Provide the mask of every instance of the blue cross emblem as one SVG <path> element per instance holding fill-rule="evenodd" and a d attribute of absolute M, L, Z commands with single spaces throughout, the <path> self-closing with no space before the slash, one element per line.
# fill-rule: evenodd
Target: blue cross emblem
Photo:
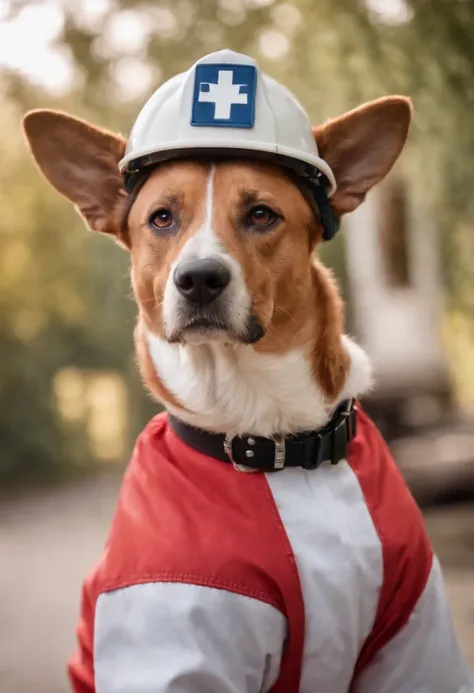
<path fill-rule="evenodd" d="M 191 125 L 196 126 L 246 128 L 253 128 L 255 115 L 255 99 L 257 74 L 255 66 L 249 65 L 215 64 L 202 64 L 196 66 L 192 110 Z"/>

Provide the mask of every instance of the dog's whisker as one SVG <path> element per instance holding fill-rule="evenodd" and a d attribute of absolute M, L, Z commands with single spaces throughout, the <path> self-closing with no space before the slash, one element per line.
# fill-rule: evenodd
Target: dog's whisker
<path fill-rule="evenodd" d="M 284 308 L 280 306 L 276 305 L 275 307 L 275 311 L 279 311 L 285 314 L 291 319 L 294 324 L 297 324 L 295 318 Z"/>

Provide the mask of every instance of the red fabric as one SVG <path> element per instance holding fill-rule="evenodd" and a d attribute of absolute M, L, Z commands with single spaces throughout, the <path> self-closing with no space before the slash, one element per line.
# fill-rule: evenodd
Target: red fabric
<path fill-rule="evenodd" d="M 373 628 L 362 648 L 355 669 L 351 687 L 352 692 L 358 676 L 374 657 L 406 624 L 426 585 L 433 561 L 433 553 L 425 528 L 423 518 L 398 469 L 385 442 L 369 417 L 359 408 L 357 436 L 350 445 L 349 462 L 358 479 L 374 524 L 382 545 L 383 559 L 383 582 Z"/>
<path fill-rule="evenodd" d="M 94 578 L 94 572 L 85 580 L 82 592 L 80 618 L 77 630 L 77 637 L 79 645 L 77 652 L 71 660 L 69 664 L 69 677 L 75 693 L 91 693 L 95 692 L 94 675 L 93 648 L 93 627 L 95 615 L 95 599 L 92 601 L 92 593 L 91 584 Z"/>
<path fill-rule="evenodd" d="M 148 582 L 170 581 L 195 584 L 228 590 L 266 602 L 285 614 L 289 623 L 289 638 L 282 661 L 281 673 L 273 693 L 298 693 L 304 636 L 304 609 L 296 562 L 264 474 L 240 473 L 228 465 L 193 451 L 177 437 L 168 425 L 166 415 L 159 415 L 147 427 L 138 441 L 122 487 L 105 554 L 98 569 L 85 584 L 82 615 L 79 630 L 80 652 L 70 664 L 70 677 L 76 693 L 93 693 L 92 642 L 94 607 L 98 595 L 102 592 Z"/>
<path fill-rule="evenodd" d="M 159 415 L 149 424 L 138 441 L 122 487 L 106 550 L 99 566 L 84 585 L 81 620 L 78 628 L 79 652 L 71 662 L 69 672 L 75 693 L 94 693 L 93 630 L 95 603 L 101 592 L 146 582 L 173 581 L 224 589 L 267 602 L 286 615 L 289 625 L 289 638 L 283 655 L 281 673 L 272 693 L 298 693 L 304 641 L 304 607 L 295 558 L 265 476 L 238 472 L 228 465 L 198 453 L 182 442 L 168 426 L 166 415 Z M 426 584 L 432 561 L 432 553 L 421 515 L 376 427 L 362 410 L 358 413 L 358 435 L 350 446 L 349 463 L 358 478 L 382 546 L 384 579 L 373 629 L 363 646 L 355 668 L 352 689 L 359 673 L 370 663 L 375 655 L 407 622 Z"/>

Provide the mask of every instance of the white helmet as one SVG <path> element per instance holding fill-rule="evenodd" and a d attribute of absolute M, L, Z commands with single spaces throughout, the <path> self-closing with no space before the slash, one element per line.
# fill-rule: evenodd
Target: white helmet
<path fill-rule="evenodd" d="M 311 181 L 318 190 L 316 197 L 321 213 L 320 192 L 326 198 L 336 190 L 335 177 L 330 167 L 319 155 L 308 114 L 289 90 L 270 77 L 262 73 L 254 59 L 230 50 L 222 50 L 203 57 L 186 72 L 176 75 L 157 89 L 140 112 L 129 136 L 124 158 L 119 163 L 120 170 L 128 180 L 148 166 L 164 160 L 215 152 L 231 155 L 250 155 L 255 158 L 268 158 L 291 168 Z M 332 237 L 337 229 L 333 229 L 326 237 Z"/>

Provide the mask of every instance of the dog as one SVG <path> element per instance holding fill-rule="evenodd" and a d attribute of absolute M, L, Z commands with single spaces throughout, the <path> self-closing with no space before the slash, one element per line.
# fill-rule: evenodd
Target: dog
<path fill-rule="evenodd" d="M 140 434 L 124 480 L 104 555 L 84 583 L 77 651 L 68 668 L 74 693 L 258 693 L 469 693 L 474 687 L 453 632 L 440 567 L 427 536 L 420 513 L 378 431 L 357 401 L 372 385 L 370 361 L 364 351 L 344 331 L 343 306 L 335 280 L 314 254 L 317 244 L 334 236 L 340 216 L 353 211 L 391 168 L 405 145 L 411 117 L 411 102 L 400 95 L 378 99 L 312 129 L 301 106 L 285 88 L 261 73 L 254 60 L 228 50 L 207 56 L 157 90 L 143 110 L 127 139 L 66 114 L 48 110 L 31 111 L 24 119 L 24 131 L 35 160 L 50 183 L 74 204 L 91 229 L 109 234 L 130 253 L 132 285 L 138 308 L 135 341 L 138 364 L 147 388 L 165 407 Z"/>

